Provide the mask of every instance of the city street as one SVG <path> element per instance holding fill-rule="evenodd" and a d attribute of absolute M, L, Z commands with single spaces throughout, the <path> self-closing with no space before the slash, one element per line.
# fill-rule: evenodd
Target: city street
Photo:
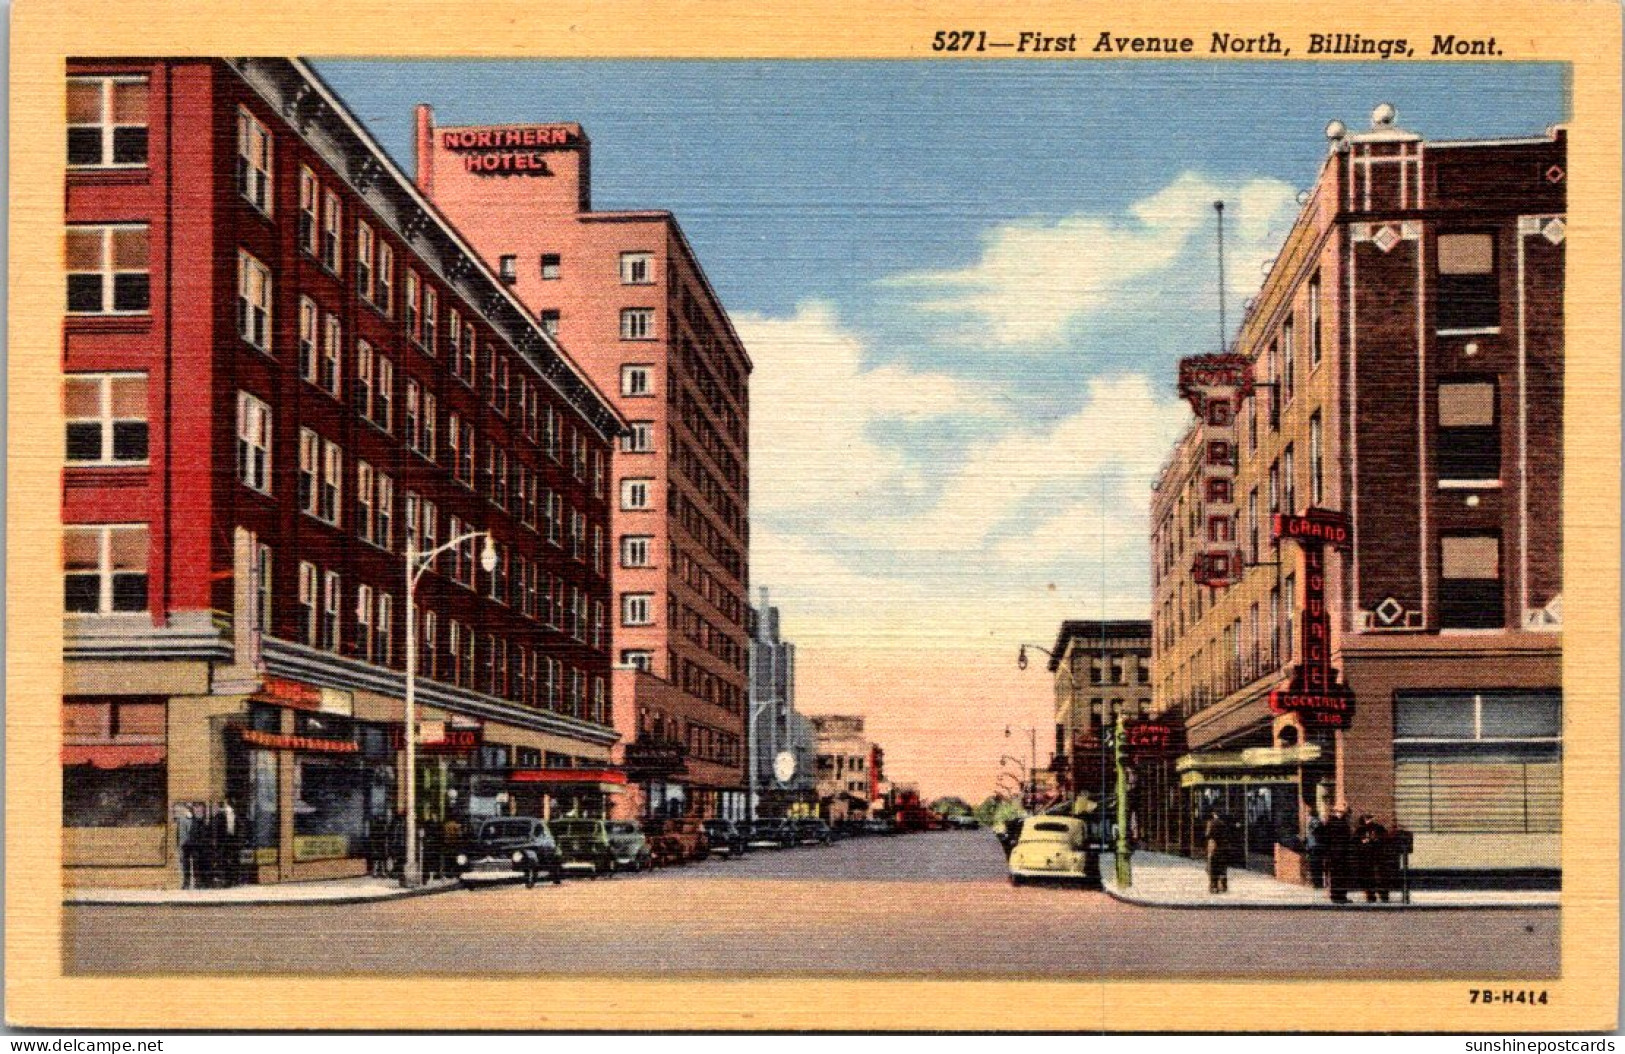
<path fill-rule="evenodd" d="M 604 880 L 571 879 L 561 887 L 508 886 L 363 905 L 244 907 L 65 907 L 64 952 L 67 973 L 169 974 L 194 972 L 439 974 L 858 975 L 1014 976 L 1100 978 L 1418 977 L 1486 979 L 1558 976 L 1558 912 L 1535 910 L 1339 912 L 1254 910 L 1206 911 L 1148 909 L 1121 903 L 1093 890 L 1009 886 L 997 841 L 985 830 L 867 838 Z"/>

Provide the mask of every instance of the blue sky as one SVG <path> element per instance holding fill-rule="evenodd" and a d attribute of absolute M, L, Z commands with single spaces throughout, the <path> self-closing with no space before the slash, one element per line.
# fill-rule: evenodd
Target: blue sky
<path fill-rule="evenodd" d="M 969 648 L 1051 639 L 1061 617 L 1145 617 L 1149 593 L 1144 515 L 1150 479 L 1186 417 L 1172 390 L 1175 360 L 1218 343 L 1211 201 L 1225 199 L 1232 326 L 1326 157 L 1325 124 L 1335 118 L 1362 129 L 1379 101 L 1397 105 L 1400 125 L 1431 138 L 1529 136 L 1566 117 L 1564 68 L 1539 64 L 1054 62 L 314 61 L 316 68 L 409 171 L 413 104 L 431 102 L 441 124 L 579 120 L 593 140 L 593 203 L 600 208 L 662 207 L 675 211 L 752 353 L 752 581 L 773 586 L 789 631 L 817 649 L 916 647 L 926 641 Z"/>

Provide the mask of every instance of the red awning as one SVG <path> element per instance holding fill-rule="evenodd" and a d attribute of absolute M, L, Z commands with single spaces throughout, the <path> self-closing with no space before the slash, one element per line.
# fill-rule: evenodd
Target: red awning
<path fill-rule="evenodd" d="M 601 769 L 576 768 L 572 769 L 515 769 L 510 776 L 511 781 L 517 783 L 542 784 L 601 783 L 627 784 L 627 777 L 624 771 L 617 769 Z"/>
<path fill-rule="evenodd" d="M 131 766 L 154 765 L 164 763 L 166 756 L 166 747 L 162 744 L 97 744 L 93 745 L 65 745 L 60 749 L 63 766 L 90 765 L 99 769 L 114 769 Z"/>

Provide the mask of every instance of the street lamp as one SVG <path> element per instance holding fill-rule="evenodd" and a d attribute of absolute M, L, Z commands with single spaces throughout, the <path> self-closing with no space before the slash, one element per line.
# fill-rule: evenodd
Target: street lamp
<path fill-rule="evenodd" d="M 416 712 L 415 685 L 417 661 L 417 622 L 415 593 L 418 581 L 433 565 L 439 555 L 475 538 L 484 538 L 480 559 L 480 568 L 490 575 L 497 568 L 498 556 L 491 536 L 488 530 L 464 533 L 427 553 L 418 554 L 414 541 L 408 538 L 404 555 L 407 612 L 406 665 L 404 688 L 405 794 L 405 853 L 402 884 L 409 887 L 420 884 L 422 876 L 417 844 L 416 791 Z"/>

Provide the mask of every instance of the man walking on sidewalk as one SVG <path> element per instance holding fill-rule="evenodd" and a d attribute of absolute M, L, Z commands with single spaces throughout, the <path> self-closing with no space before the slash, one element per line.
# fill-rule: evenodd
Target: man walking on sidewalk
<path fill-rule="evenodd" d="M 1228 892 L 1229 838 L 1229 823 L 1220 811 L 1214 810 L 1209 816 L 1204 832 L 1208 875 L 1210 884 L 1210 895 Z"/>
<path fill-rule="evenodd" d="M 1326 824 L 1324 835 L 1326 841 L 1327 863 L 1327 883 L 1331 903 L 1348 904 L 1348 892 L 1351 886 L 1351 873 L 1352 869 L 1351 850 L 1352 833 L 1348 821 L 1347 807 L 1335 809 Z"/>

